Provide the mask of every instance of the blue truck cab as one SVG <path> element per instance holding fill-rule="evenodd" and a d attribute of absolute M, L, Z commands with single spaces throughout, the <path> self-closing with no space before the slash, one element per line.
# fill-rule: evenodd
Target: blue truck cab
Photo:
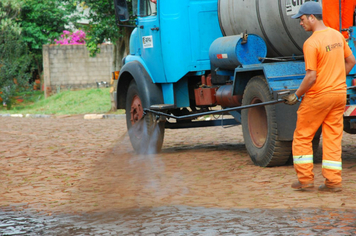
<path fill-rule="evenodd" d="M 219 7 L 225 6 L 219 0 L 151 0 L 114 0 L 117 19 L 120 23 L 129 21 L 129 4 L 132 3 L 132 14 L 134 18 L 134 29 L 130 37 L 130 53 L 123 60 L 123 66 L 120 71 L 115 95 L 117 108 L 126 110 L 126 118 L 131 144 L 137 153 L 153 153 L 161 151 L 165 128 L 189 128 L 222 125 L 242 125 L 246 148 L 253 162 L 260 166 L 272 166 L 283 165 L 289 161 L 291 156 L 291 144 L 296 121 L 296 111 L 300 105 L 290 106 L 280 102 L 281 95 L 292 92 L 298 88 L 305 74 L 305 66 L 302 55 L 292 55 L 287 59 L 275 59 L 267 57 L 269 40 L 260 35 L 246 32 L 239 32 L 235 35 L 224 35 L 219 14 Z M 217 112 L 227 116 L 214 120 L 196 120 L 210 112 Z M 355 131 L 352 116 L 348 117 L 346 127 L 350 133 Z M 347 86 L 355 86 L 354 69 L 347 78 Z M 356 103 L 354 90 L 348 90 L 349 102 L 351 106 Z M 355 53 L 354 32 L 351 28 L 350 46 Z M 315 137 L 313 143 L 314 150 L 318 150 L 320 131 Z M 258 104 L 273 101 L 280 101 L 270 105 L 260 106 Z M 257 105 L 248 109 L 239 109 L 239 107 Z"/>
<path fill-rule="evenodd" d="M 187 80 L 181 80 L 187 75 L 201 75 L 205 71 L 210 70 L 209 47 L 215 39 L 222 36 L 218 23 L 217 8 L 216 0 L 202 0 L 196 1 L 182 0 L 180 1 L 159 1 L 155 4 L 149 1 L 139 1 L 138 8 L 138 16 L 136 19 L 136 27 L 132 33 L 130 40 L 130 54 L 125 59 L 125 64 L 132 62 L 138 62 L 148 74 L 151 81 L 161 87 L 163 99 L 162 104 L 170 104 L 175 107 L 189 107 L 189 102 Z M 150 103 L 147 105 L 154 105 Z"/>

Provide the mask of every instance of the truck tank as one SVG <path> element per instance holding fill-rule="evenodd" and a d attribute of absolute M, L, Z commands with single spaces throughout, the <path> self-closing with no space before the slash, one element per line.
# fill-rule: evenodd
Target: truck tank
<path fill-rule="evenodd" d="M 299 24 L 299 20 L 291 19 L 291 16 L 297 13 L 300 7 L 304 1 L 282 0 L 218 0 L 218 14 L 220 27 L 223 34 L 225 36 L 237 35 L 246 32 L 249 34 L 255 34 L 263 38 L 267 44 L 268 54 L 269 57 L 276 56 L 283 57 L 285 56 L 300 55 L 304 54 L 302 50 L 304 41 L 312 34 L 304 30 Z M 317 1 L 321 4 L 321 0 Z"/>

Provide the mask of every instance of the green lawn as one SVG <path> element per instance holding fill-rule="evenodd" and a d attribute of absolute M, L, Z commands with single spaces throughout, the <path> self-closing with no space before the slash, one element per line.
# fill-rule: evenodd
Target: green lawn
<path fill-rule="evenodd" d="M 100 88 L 98 89 L 90 89 L 71 91 L 62 91 L 59 93 L 51 96 L 46 99 L 44 97 L 44 92 L 39 91 L 35 91 L 18 93 L 12 100 L 12 106 L 10 110 L 0 104 L 0 114 L 52 114 L 56 115 L 75 114 L 102 113 L 109 113 L 111 107 L 110 92 L 110 88 Z M 124 110 L 118 110 L 112 114 L 123 114 Z"/>

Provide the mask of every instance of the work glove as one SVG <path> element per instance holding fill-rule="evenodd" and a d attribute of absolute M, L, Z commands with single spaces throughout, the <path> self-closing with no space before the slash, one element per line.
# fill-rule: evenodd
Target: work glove
<path fill-rule="evenodd" d="M 293 105 L 297 103 L 299 99 L 298 98 L 296 94 L 295 93 L 288 95 L 281 98 L 285 100 L 284 103 L 289 105 Z"/>

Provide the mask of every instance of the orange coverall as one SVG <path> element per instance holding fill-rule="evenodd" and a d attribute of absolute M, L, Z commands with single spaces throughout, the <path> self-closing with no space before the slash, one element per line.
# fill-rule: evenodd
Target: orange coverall
<path fill-rule="evenodd" d="M 335 29 L 339 31 L 340 25 L 340 20 L 339 16 L 340 11 L 339 0 L 323 0 L 322 2 L 323 14 L 323 21 L 325 25 L 331 28 Z M 341 0 L 341 11 L 342 29 L 346 29 L 352 26 L 353 26 L 353 19 L 354 11 L 356 3 L 356 0 Z M 347 37 L 348 39 L 348 32 L 343 31 L 342 33 L 346 39 Z"/>
<path fill-rule="evenodd" d="M 301 103 L 297 113 L 297 125 L 294 133 L 292 150 L 293 154 L 294 166 L 300 183 L 307 184 L 314 182 L 313 165 L 313 156 L 312 141 L 317 130 L 322 126 L 323 146 L 323 154 L 322 173 L 325 178 L 325 185 L 328 187 L 341 187 L 341 173 L 342 169 L 341 152 L 341 144 L 343 129 L 343 115 L 346 103 L 346 79 L 345 58 L 351 55 L 352 52 L 346 42 L 345 38 L 337 31 L 328 27 L 326 30 L 316 31 L 308 38 L 303 47 L 306 70 L 312 70 L 317 72 L 317 76 L 315 84 L 307 91 Z"/>

